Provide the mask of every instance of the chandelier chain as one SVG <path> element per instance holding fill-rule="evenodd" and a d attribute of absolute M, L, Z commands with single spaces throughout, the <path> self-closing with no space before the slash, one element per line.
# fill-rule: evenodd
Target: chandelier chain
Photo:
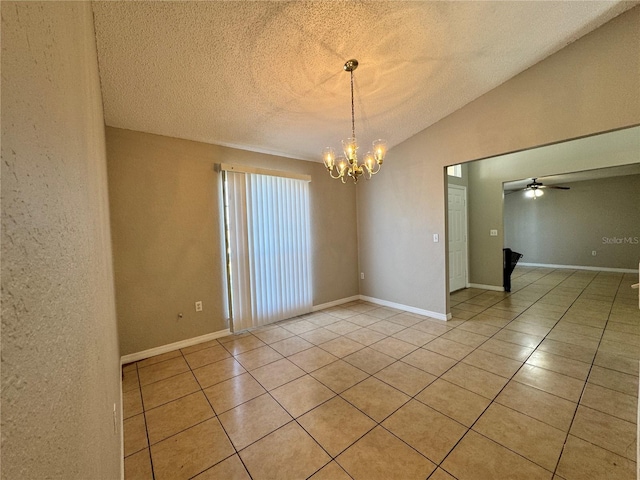
<path fill-rule="evenodd" d="M 352 127 L 352 138 L 356 138 L 355 135 L 355 124 L 354 103 L 354 93 L 353 70 L 350 71 L 351 94 L 351 105 Z"/>

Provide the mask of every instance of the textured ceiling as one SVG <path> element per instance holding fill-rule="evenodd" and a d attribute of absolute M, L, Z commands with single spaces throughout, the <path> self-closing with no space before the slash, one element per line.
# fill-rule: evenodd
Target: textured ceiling
<path fill-rule="evenodd" d="M 316 1 L 312 2 L 220 1 L 198 2 L 94 1 L 95 25 L 106 125 L 317 161 L 325 145 L 339 149 L 341 139 L 350 136 L 350 102 L 349 75 L 341 69 L 345 61 L 354 57 L 361 63 L 355 74 L 356 134 L 363 148 L 378 138 L 385 138 L 391 146 L 398 144 L 638 3 L 589 1 L 529 2 L 400 2 Z"/>
<path fill-rule="evenodd" d="M 546 185 L 561 185 L 569 183 L 593 180 L 622 176 L 636 175 L 640 175 L 640 164 L 633 164 L 629 165 L 617 166 L 577 172 L 548 176 L 536 177 L 536 180 Z M 526 179 L 503 183 L 503 189 L 505 192 L 523 189 L 534 180 L 532 177 Z"/>
<path fill-rule="evenodd" d="M 535 165 L 544 164 L 544 160 L 553 159 L 557 162 L 558 171 L 566 169 L 565 165 L 595 164 L 594 159 L 606 159 L 621 166 L 608 167 L 553 175 L 542 175 L 542 172 L 536 177 L 538 181 L 548 185 L 560 185 L 566 183 L 584 181 L 619 176 L 636 175 L 640 174 L 640 126 L 605 133 L 545 146 L 521 152 L 481 160 L 477 162 L 501 162 L 520 157 L 521 161 L 525 155 L 528 165 Z M 531 177 L 503 183 L 503 191 L 512 191 L 521 189 L 533 181 Z"/>

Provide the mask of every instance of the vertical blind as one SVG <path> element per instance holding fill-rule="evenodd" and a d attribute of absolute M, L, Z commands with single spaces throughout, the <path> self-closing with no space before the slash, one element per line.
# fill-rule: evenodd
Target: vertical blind
<path fill-rule="evenodd" d="M 235 331 L 274 322 L 309 312 L 312 306 L 310 258 L 309 183 L 305 180 L 268 175 L 225 170 L 223 177 L 227 207 L 226 214 L 227 247 L 232 320 Z"/>

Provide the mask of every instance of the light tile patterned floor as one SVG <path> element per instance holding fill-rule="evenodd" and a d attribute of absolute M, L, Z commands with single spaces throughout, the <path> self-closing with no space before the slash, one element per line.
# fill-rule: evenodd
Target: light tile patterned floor
<path fill-rule="evenodd" d="M 453 320 L 445 322 L 363 302 L 355 302 L 154 357 L 123 367 L 125 454 L 125 479 L 351 479 L 566 479 L 635 479 L 638 364 L 640 357 L 640 312 L 631 285 L 638 278 L 632 275 L 519 267 L 512 276 L 512 294 L 473 289 L 462 290 L 451 295 Z"/>

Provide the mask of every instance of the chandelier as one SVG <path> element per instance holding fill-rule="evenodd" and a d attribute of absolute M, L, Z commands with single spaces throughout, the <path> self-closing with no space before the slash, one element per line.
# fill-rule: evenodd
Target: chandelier
<path fill-rule="evenodd" d="M 364 157 L 363 163 L 359 164 L 357 153 L 358 146 L 355 134 L 354 100 L 353 85 L 353 72 L 358 66 L 358 61 L 354 59 L 350 59 L 344 65 L 344 70 L 350 73 L 351 95 L 351 116 L 352 134 L 350 138 L 342 141 L 344 156 L 336 159 L 334 148 L 326 147 L 323 151 L 323 161 L 331 177 L 335 179 L 341 179 L 342 183 L 346 183 L 346 179 L 350 176 L 355 184 L 361 175 L 368 179 L 380 171 L 387 149 L 387 145 L 385 141 L 380 139 L 373 142 L 372 147 L 373 152 L 368 152 Z"/>

